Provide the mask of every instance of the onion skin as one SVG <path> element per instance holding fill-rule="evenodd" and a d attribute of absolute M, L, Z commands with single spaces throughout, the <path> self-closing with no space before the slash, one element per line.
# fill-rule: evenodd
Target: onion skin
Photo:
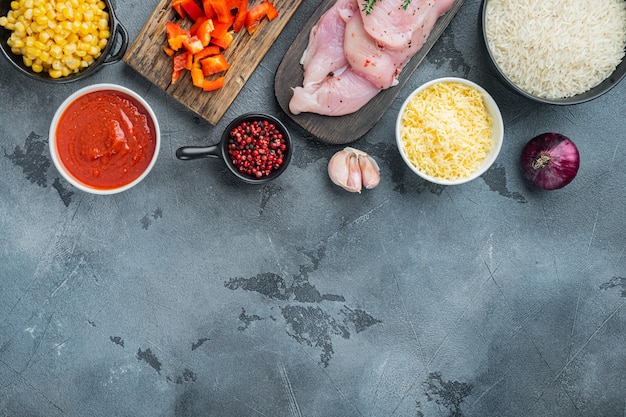
<path fill-rule="evenodd" d="M 520 162 L 522 171 L 524 176 L 529 182 L 538 187 L 545 190 L 553 190 L 562 188 L 571 182 L 575 177 L 578 171 L 580 163 L 580 158 L 578 150 L 574 143 L 567 137 L 558 133 L 543 133 L 533 138 L 527 143 L 522 151 Z"/>

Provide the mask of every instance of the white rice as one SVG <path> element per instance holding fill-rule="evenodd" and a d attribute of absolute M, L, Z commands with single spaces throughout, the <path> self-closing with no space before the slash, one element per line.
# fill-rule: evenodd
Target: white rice
<path fill-rule="evenodd" d="M 548 99 L 567 98 L 587 91 L 609 77 L 625 55 L 626 39 L 626 1 L 622 0 L 489 0 L 486 7 L 485 28 L 488 44 L 495 61 L 505 75 L 521 89 L 535 96 Z"/>

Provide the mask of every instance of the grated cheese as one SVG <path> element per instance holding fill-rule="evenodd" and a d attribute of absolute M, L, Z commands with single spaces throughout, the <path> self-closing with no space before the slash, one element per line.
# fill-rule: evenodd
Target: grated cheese
<path fill-rule="evenodd" d="M 402 116 L 401 141 L 405 155 L 414 167 L 425 174 L 444 180 L 457 180 L 467 178 L 478 169 L 493 147 L 492 134 L 492 119 L 486 108 L 481 92 L 473 87 L 457 82 L 441 82 L 428 87 L 413 97 L 406 106 Z"/>

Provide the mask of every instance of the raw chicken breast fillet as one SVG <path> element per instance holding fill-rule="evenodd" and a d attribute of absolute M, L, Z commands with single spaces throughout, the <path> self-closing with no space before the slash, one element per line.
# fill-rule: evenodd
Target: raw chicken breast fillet
<path fill-rule="evenodd" d="M 377 0 L 369 14 L 362 9 L 360 13 L 363 20 L 365 30 L 381 45 L 388 48 L 397 50 L 409 47 L 412 37 L 414 31 L 419 28 L 435 3 L 435 0 L 412 0 L 405 10 L 402 6 L 404 0 Z"/>
<path fill-rule="evenodd" d="M 346 21 L 358 13 L 358 4 L 353 0 L 340 0 L 322 15 L 317 23 L 311 30 L 307 47 L 303 54 L 300 62 L 304 68 L 304 78 L 303 85 L 306 86 L 323 81 L 325 78 L 348 64 L 344 52 L 344 36 Z"/>
<path fill-rule="evenodd" d="M 342 72 L 328 77 L 320 84 L 303 87 L 296 87 L 288 108 L 292 113 L 297 115 L 303 112 L 310 112 L 327 116 L 340 116 L 353 113 L 369 102 L 380 90 L 364 78 L 356 74 L 349 66 L 344 68 Z"/>

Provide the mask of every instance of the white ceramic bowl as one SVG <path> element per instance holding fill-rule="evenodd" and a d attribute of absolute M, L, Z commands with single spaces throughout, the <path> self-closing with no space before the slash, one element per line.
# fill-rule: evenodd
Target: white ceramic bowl
<path fill-rule="evenodd" d="M 57 169 L 68 182 L 80 190 L 94 194 L 106 195 L 118 193 L 127 190 L 141 182 L 152 169 L 158 157 L 161 139 L 159 125 L 155 114 L 150 106 L 140 95 L 125 87 L 116 84 L 102 83 L 85 87 L 71 94 L 59 107 L 54 115 L 50 126 L 49 137 L 49 147 L 52 161 Z M 153 135 L 152 141 L 154 145 L 152 156 L 148 158 L 144 158 L 141 164 L 141 171 L 134 172 L 133 178 L 129 178 L 122 184 L 104 186 L 96 185 L 84 179 L 79 179 L 77 175 L 72 174 L 68 168 L 68 161 L 59 153 L 58 140 L 58 131 L 59 123 L 70 105 L 80 98 L 99 91 L 112 91 L 122 96 L 129 97 L 134 100 L 133 105 L 148 117 L 148 123 Z M 124 170 L 126 161 L 117 161 Z M 116 154 L 116 150 L 110 150 L 107 156 Z M 108 150 L 104 148 L 97 151 L 103 154 Z M 85 136 L 90 135 L 89 129 L 85 129 Z M 102 170 L 111 169 L 107 167 L 101 167 Z M 110 156 L 111 161 L 116 156 Z"/>
<path fill-rule="evenodd" d="M 465 183 L 479 177 L 489 169 L 496 159 L 501 149 L 504 133 L 504 123 L 499 108 L 494 100 L 485 89 L 473 82 L 462 78 L 450 77 L 445 77 L 432 80 L 419 87 L 410 94 L 403 104 L 399 112 L 396 123 L 396 143 L 400 153 L 407 166 L 416 174 L 422 178 L 436 184 L 445 185 L 457 185 Z M 414 96 L 433 85 L 448 82 L 457 82 L 472 87 L 477 90 L 482 94 L 487 111 L 490 113 L 492 120 L 492 137 L 493 145 L 490 151 L 477 170 L 473 172 L 470 176 L 454 180 L 450 180 L 439 178 L 426 174 L 411 162 L 407 156 L 401 139 L 402 117 L 408 105 Z"/>

